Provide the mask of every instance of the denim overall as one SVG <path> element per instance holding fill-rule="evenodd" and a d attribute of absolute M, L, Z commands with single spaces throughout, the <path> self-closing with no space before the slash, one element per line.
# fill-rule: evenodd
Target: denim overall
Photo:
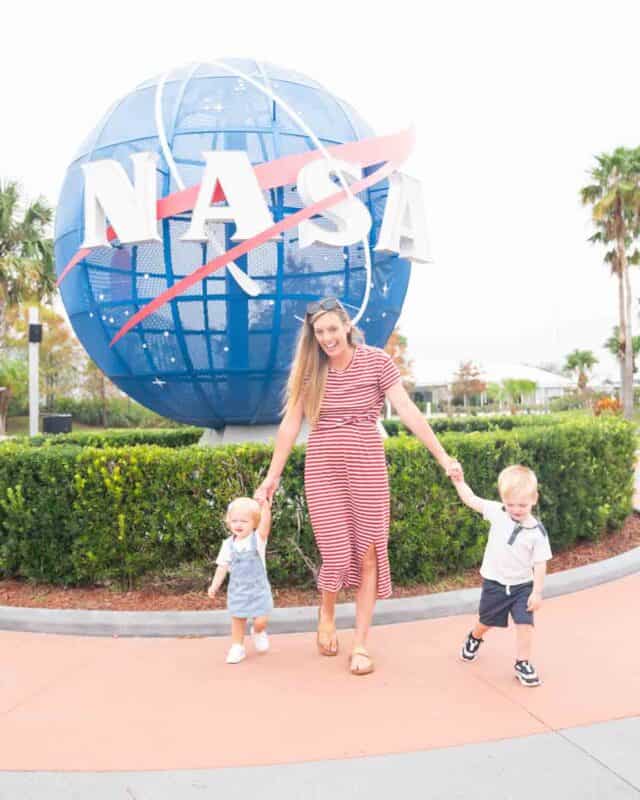
<path fill-rule="evenodd" d="M 250 536 L 250 548 L 241 552 L 236 549 L 234 538 L 231 542 L 231 552 L 230 577 L 227 598 L 228 610 L 232 617 L 245 618 L 254 618 L 268 615 L 273 609 L 273 600 L 270 586 L 264 565 L 257 548 L 257 534 L 255 530 Z"/>

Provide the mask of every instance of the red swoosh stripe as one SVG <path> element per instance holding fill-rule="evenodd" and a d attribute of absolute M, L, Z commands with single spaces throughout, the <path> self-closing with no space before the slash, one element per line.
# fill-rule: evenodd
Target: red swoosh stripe
<path fill-rule="evenodd" d="M 412 148 L 414 139 L 414 129 L 408 129 L 399 133 L 384 137 L 376 137 L 326 148 L 333 157 L 359 164 L 364 167 L 385 161 L 404 160 Z M 258 165 L 253 169 L 261 189 L 266 190 L 294 183 L 301 168 L 312 161 L 322 157 L 322 153 L 317 150 L 286 156 L 276 160 Z M 199 184 L 167 196 L 157 201 L 156 217 L 160 220 L 193 209 L 200 189 Z M 65 267 L 55 284 L 59 287 L 70 271 L 92 251 L 88 248 L 83 248 L 77 252 Z M 224 201 L 225 194 L 217 183 L 211 202 Z M 107 232 L 107 237 L 110 242 L 118 236 L 111 226 Z"/>
<path fill-rule="evenodd" d="M 111 341 L 110 346 L 114 345 L 130 330 L 159 308 L 185 291 L 191 286 L 232 261 L 267 241 L 273 236 L 289 229 L 343 200 L 347 198 L 347 192 L 342 190 L 316 203 L 288 216 L 283 220 L 240 244 L 197 269 L 157 296 L 128 320 Z M 402 162 L 403 158 L 390 161 L 366 178 L 356 182 L 350 187 L 351 193 L 356 194 L 389 176 Z M 409 151 L 404 152 L 405 159 Z"/>

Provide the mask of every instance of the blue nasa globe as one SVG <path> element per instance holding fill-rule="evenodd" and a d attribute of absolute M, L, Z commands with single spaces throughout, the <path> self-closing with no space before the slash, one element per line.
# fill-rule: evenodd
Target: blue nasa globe
<path fill-rule="evenodd" d="M 279 241 L 267 241 L 233 262 L 249 279 L 239 280 L 233 267 L 220 268 L 153 312 L 111 346 L 112 339 L 133 315 L 165 290 L 233 245 L 234 223 L 209 223 L 207 243 L 181 241 L 190 223 L 191 212 L 179 213 L 157 222 L 162 241 L 123 246 L 116 237 L 109 247 L 95 247 L 70 271 L 61 284 L 62 297 L 73 328 L 92 359 L 118 387 L 144 406 L 175 421 L 219 429 L 229 425 L 276 423 L 280 420 L 283 392 L 306 304 L 323 296 L 338 296 L 358 323 L 368 343 L 383 347 L 396 323 L 407 291 L 411 264 L 394 253 L 375 251 L 388 191 L 387 181 L 382 181 L 357 195 L 368 207 L 373 223 L 366 242 L 341 248 L 317 243 L 300 250 L 297 226 L 285 232 Z M 157 197 L 161 198 L 201 182 L 206 150 L 246 150 L 253 165 L 317 149 L 318 141 L 326 147 L 373 137 L 373 132 L 352 108 L 303 75 L 268 64 L 230 58 L 212 65 L 193 65 L 147 81 L 114 104 L 79 149 L 67 171 L 57 210 L 54 241 L 58 276 L 80 249 L 84 236 L 84 163 L 106 159 L 117 160 L 133 182 L 132 153 L 157 152 Z M 293 183 L 263 192 L 275 223 L 304 207 Z M 371 286 L 366 294 L 367 254 L 370 258 Z"/>

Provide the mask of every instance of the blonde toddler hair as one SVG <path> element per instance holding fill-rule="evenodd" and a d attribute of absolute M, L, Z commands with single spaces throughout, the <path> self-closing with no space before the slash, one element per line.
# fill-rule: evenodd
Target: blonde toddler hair
<path fill-rule="evenodd" d="M 254 527 L 257 527 L 260 521 L 261 513 L 261 509 L 259 504 L 255 499 L 248 497 L 237 497 L 228 504 L 225 522 L 228 526 L 230 515 L 234 509 L 241 509 L 249 511 L 252 516 Z"/>
<path fill-rule="evenodd" d="M 505 497 L 515 492 L 529 495 L 537 498 L 538 484 L 536 474 L 529 468 L 522 465 L 511 465 L 502 470 L 498 478 L 498 487 L 500 496 Z"/>

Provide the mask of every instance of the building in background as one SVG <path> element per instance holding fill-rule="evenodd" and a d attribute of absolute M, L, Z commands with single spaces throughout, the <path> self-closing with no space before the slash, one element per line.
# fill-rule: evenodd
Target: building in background
<path fill-rule="evenodd" d="M 546 407 L 553 398 L 560 397 L 575 390 L 575 382 L 564 376 L 535 367 L 516 363 L 498 362 L 478 362 L 479 376 L 487 386 L 498 385 L 509 379 L 530 381 L 536 385 L 535 390 L 527 400 L 530 405 Z M 451 401 L 451 386 L 460 370 L 461 362 L 452 360 L 414 360 L 413 365 L 414 389 L 412 393 L 414 399 L 424 410 L 429 402 L 433 410 L 447 406 Z M 478 398 L 478 405 L 486 405 L 488 399 L 486 390 Z"/>

